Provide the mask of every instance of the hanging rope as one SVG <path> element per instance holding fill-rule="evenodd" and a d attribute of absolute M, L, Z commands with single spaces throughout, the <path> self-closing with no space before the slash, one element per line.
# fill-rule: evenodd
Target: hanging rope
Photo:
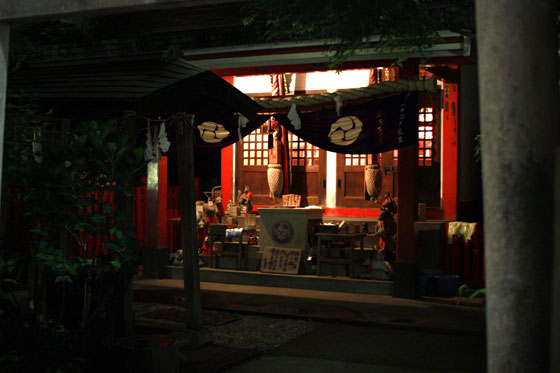
<path fill-rule="evenodd" d="M 310 106 L 324 104 L 332 104 L 335 97 L 338 96 L 343 101 L 362 99 L 385 93 L 417 91 L 425 91 L 434 93 L 438 90 L 436 77 L 423 80 L 410 80 L 388 81 L 376 84 L 372 84 L 366 87 L 353 89 L 341 90 L 331 93 L 324 93 L 305 96 L 286 97 L 278 98 L 264 98 L 254 99 L 255 102 L 262 106 L 265 110 L 288 109 L 294 104 L 298 106 Z"/>

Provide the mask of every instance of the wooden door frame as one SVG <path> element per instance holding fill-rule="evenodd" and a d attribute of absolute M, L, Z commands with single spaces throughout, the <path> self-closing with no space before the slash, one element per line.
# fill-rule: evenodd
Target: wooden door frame
<path fill-rule="evenodd" d="M 305 173 L 307 173 L 308 169 L 317 168 L 319 169 L 316 171 L 310 171 L 318 173 L 318 189 L 320 192 L 318 195 L 318 201 L 315 205 L 321 206 L 325 206 L 326 196 L 326 150 L 319 148 L 319 164 L 311 166 L 292 166 L 292 171 L 291 176 L 293 180 L 295 174 L 293 168 L 296 167 L 300 168 L 301 167 L 305 168 Z M 303 201 L 303 195 L 302 198 Z"/>

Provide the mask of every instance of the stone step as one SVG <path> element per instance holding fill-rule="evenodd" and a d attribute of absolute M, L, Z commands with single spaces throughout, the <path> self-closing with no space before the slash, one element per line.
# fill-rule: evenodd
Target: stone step
<path fill-rule="evenodd" d="M 305 275 L 294 275 L 263 273 L 258 271 L 243 271 L 222 269 L 200 268 L 200 282 L 208 282 L 234 284 L 286 288 L 339 292 L 381 295 L 392 295 L 393 287 L 393 281 L 386 281 L 359 279 L 344 277 Z M 176 279 L 183 279 L 183 270 L 182 266 L 167 266 L 167 273 L 169 278 Z"/>

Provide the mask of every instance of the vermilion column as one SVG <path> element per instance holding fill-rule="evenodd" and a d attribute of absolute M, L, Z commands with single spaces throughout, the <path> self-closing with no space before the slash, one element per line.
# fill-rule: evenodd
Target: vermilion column
<path fill-rule="evenodd" d="M 233 155 L 234 145 L 227 146 L 229 147 L 222 148 L 221 153 L 221 190 L 223 201 L 223 205 L 226 209 L 228 204 L 232 199 L 232 183 L 234 175 L 233 174 Z"/>
<path fill-rule="evenodd" d="M 446 83 L 446 93 L 444 99 L 444 103 L 443 114 L 441 119 L 442 129 L 442 198 L 443 218 L 449 220 L 453 220 L 457 219 L 458 192 L 458 138 L 459 134 L 458 129 L 458 84 Z"/>

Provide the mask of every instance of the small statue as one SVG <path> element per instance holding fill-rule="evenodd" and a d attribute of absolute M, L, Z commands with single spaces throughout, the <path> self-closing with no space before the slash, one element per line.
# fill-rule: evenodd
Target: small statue
<path fill-rule="evenodd" d="M 205 214 L 199 214 L 197 217 L 197 234 L 198 248 L 199 254 L 204 254 L 205 249 L 204 244 L 205 238 L 206 240 L 207 234 L 208 220 Z"/>
<path fill-rule="evenodd" d="M 241 208 L 241 212 L 242 211 L 249 213 L 252 212 L 253 207 L 251 201 L 252 197 L 252 193 L 248 185 L 245 185 L 243 193 L 239 195 L 238 202 Z"/>
<path fill-rule="evenodd" d="M 217 212 L 216 213 L 218 220 L 219 223 L 222 223 L 222 220 L 225 214 L 225 211 L 223 205 L 223 199 L 220 191 L 214 198 L 214 203 L 216 207 Z"/>
<path fill-rule="evenodd" d="M 378 219 L 381 224 L 381 230 L 379 234 L 379 249 L 383 252 L 385 260 L 392 265 L 396 258 L 396 243 L 393 236 L 397 233 L 397 225 L 394 219 L 394 215 L 397 211 L 397 205 L 391 197 L 390 193 L 385 193 L 383 202 L 381 208 L 381 212 Z"/>

